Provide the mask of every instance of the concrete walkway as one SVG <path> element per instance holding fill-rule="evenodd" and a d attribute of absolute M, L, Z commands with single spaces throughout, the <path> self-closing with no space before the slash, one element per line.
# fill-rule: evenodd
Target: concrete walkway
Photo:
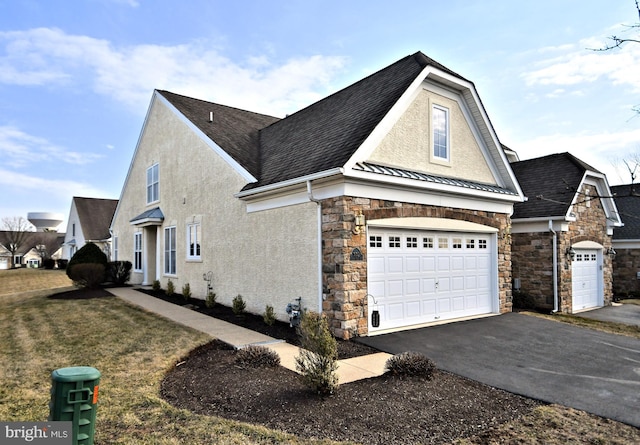
<path fill-rule="evenodd" d="M 224 342 L 236 348 L 240 348 L 250 345 L 263 345 L 277 352 L 281 359 L 281 366 L 296 372 L 295 357 L 299 356 L 299 348 L 282 340 L 275 339 L 257 332 L 205 315 L 193 310 L 176 305 L 148 295 L 133 288 L 126 288 L 110 288 L 109 292 L 127 302 L 138 307 L 199 331 Z M 386 361 L 392 355 L 382 352 L 365 356 L 352 358 L 338 361 L 337 375 L 341 384 L 378 376 L 383 374 Z"/>

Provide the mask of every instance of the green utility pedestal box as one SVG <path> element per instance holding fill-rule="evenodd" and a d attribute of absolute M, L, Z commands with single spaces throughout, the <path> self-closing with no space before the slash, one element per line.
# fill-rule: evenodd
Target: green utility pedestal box
<path fill-rule="evenodd" d="M 71 421 L 73 428 L 73 445 L 93 445 L 94 441 L 95 425 L 99 385 L 101 374 L 96 368 L 84 367 L 76 367 L 62 368 L 52 372 L 52 384 L 49 421 Z"/>

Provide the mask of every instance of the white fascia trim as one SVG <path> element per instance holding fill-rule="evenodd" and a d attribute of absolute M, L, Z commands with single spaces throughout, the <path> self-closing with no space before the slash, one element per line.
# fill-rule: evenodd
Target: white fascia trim
<path fill-rule="evenodd" d="M 352 170 L 344 174 L 345 176 L 379 183 L 384 186 L 383 184 L 390 184 L 405 188 L 412 188 L 420 190 L 422 193 L 429 192 L 465 196 L 471 198 L 475 198 L 507 202 L 512 203 L 522 202 L 522 197 L 517 195 L 502 194 L 493 192 L 463 188 L 452 185 L 430 183 L 413 179 L 393 176 L 387 176 L 380 174 L 356 170 Z"/>
<path fill-rule="evenodd" d="M 579 186 L 580 191 L 585 184 L 595 187 L 605 213 L 605 217 L 607 218 L 607 227 L 621 227 L 624 225 L 620 217 L 611 191 L 606 178 L 606 175 L 590 171 L 587 171 Z M 581 196 L 576 193 L 576 197 Z"/>
<path fill-rule="evenodd" d="M 241 175 L 246 182 L 251 183 L 255 182 L 258 180 L 243 167 L 224 150 L 204 133 L 165 98 L 156 91 L 156 97 L 186 125 L 194 133 L 226 162 L 239 174 Z"/>
<path fill-rule="evenodd" d="M 627 239 L 623 240 L 612 240 L 612 244 L 615 248 L 616 250 L 619 249 L 640 249 L 640 239 Z"/>
<path fill-rule="evenodd" d="M 123 184 L 117 205 L 109 228 L 110 232 L 114 231 L 113 230 L 113 225 L 116 220 L 123 198 L 124 193 L 127 187 L 134 163 L 136 159 L 142 138 L 146 130 L 150 114 L 156 99 L 158 97 L 158 93 L 155 89 L 152 97 L 143 122 L 142 128 L 139 134 L 133 155 L 131 159 L 125 180 Z"/>
<path fill-rule="evenodd" d="M 275 192 L 285 188 L 301 184 L 306 185 L 306 181 L 312 181 L 338 175 L 342 175 L 344 172 L 342 168 L 338 167 L 338 168 L 331 169 L 288 180 L 240 192 L 234 195 L 236 198 L 249 200 L 253 196 L 259 197 L 258 195 Z"/>
<path fill-rule="evenodd" d="M 481 197 L 474 197 L 459 195 L 453 195 L 434 190 L 430 191 L 415 189 L 409 189 L 391 184 L 371 183 L 356 182 L 347 180 L 344 184 L 341 195 L 401 202 L 405 202 L 433 206 L 492 212 L 512 215 L 513 209 L 513 202 L 501 202 L 494 199 L 484 199 Z"/>
<path fill-rule="evenodd" d="M 401 117 L 419 93 L 421 85 L 426 77 L 434 68 L 427 65 L 423 70 L 414 80 L 411 84 L 389 111 L 345 164 L 344 171 L 351 171 L 357 162 L 366 161 Z"/>
<path fill-rule="evenodd" d="M 569 229 L 569 222 L 563 218 L 556 217 L 552 218 L 545 218 L 511 219 L 512 227 L 511 232 L 512 234 L 521 233 L 536 233 L 549 232 L 549 224 L 551 221 L 551 228 L 557 232 L 567 232 Z"/>

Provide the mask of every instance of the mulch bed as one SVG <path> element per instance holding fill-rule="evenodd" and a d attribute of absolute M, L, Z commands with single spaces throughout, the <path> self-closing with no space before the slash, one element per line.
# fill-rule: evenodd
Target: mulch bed
<path fill-rule="evenodd" d="M 243 368 L 235 363 L 235 351 L 223 343 L 214 340 L 181 359 L 166 376 L 161 385 L 161 396 L 173 405 L 200 414 L 218 416 L 229 419 L 261 425 L 293 434 L 299 437 L 351 441 L 375 445 L 380 444 L 449 443 L 458 438 L 479 434 L 508 421 L 518 418 L 542 403 L 519 396 L 442 371 L 436 370 L 432 380 L 417 377 L 401 378 L 388 375 L 341 385 L 333 395 L 322 397 L 315 394 L 304 386 L 299 375 L 282 367 L 268 368 Z"/>
<path fill-rule="evenodd" d="M 140 291 L 168 302 L 186 307 L 212 317 L 226 321 L 266 335 L 276 339 L 284 340 L 289 343 L 300 347 L 300 339 L 295 328 L 290 327 L 288 323 L 277 321 L 270 326 L 265 323 L 262 315 L 247 313 L 240 317 L 235 314 L 231 307 L 216 303 L 213 307 L 209 308 L 202 299 L 190 298 L 186 299 L 180 294 L 176 293 L 168 297 L 163 290 L 155 291 L 148 289 L 137 289 Z M 352 341 L 345 341 L 337 338 L 339 359 L 355 357 L 380 352 L 374 348 Z"/>

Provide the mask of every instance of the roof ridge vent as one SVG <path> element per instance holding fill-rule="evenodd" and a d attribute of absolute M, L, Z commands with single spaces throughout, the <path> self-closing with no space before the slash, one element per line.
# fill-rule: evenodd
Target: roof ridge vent
<path fill-rule="evenodd" d="M 212 111 L 210 111 L 209 116 L 209 122 L 212 123 L 214 119 L 214 112 Z"/>

